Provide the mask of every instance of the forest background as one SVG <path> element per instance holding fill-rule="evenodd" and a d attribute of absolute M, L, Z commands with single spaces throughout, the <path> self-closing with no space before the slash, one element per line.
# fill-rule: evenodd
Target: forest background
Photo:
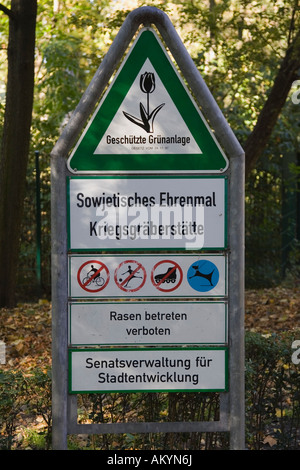
<path fill-rule="evenodd" d="M 0 5 L 0 248 L 0 307 L 17 307 L 13 310 L 1 309 L 3 323 L 18 331 L 12 349 L 13 353 L 12 364 L 22 356 L 23 365 L 27 366 L 26 351 L 29 346 L 21 335 L 37 322 L 39 331 L 49 336 L 49 303 L 51 295 L 50 157 L 50 153 L 69 118 L 87 87 L 128 13 L 137 7 L 147 5 L 156 6 L 167 13 L 223 113 L 246 152 L 247 164 L 245 205 L 246 209 L 246 273 L 247 303 L 251 316 L 246 317 L 246 324 L 251 329 L 262 332 L 271 319 L 275 332 L 299 327 L 299 311 L 298 296 L 300 273 L 300 133 L 300 9 L 298 0 L 224 0 L 201 0 L 143 2 L 135 0 L 27 0 L 1 0 Z M 9 91 L 8 59 L 12 51 L 9 46 L 9 36 L 16 22 L 11 12 L 19 12 L 22 4 L 28 14 L 31 6 L 37 8 L 28 23 L 34 22 L 32 108 L 30 114 L 28 148 L 22 145 L 18 132 L 12 132 L 16 156 L 14 171 L 9 175 L 5 173 L 4 155 L 8 93 L 12 104 L 12 116 L 17 115 L 18 123 L 25 121 L 25 109 L 14 113 L 14 107 L 18 107 L 17 92 L 27 98 L 25 75 L 13 73 L 15 81 Z M 5 223 L 1 211 L 3 180 L 10 191 L 10 204 L 6 201 L 7 216 L 16 226 L 4 243 Z M 41 338 L 37 336 L 35 345 L 44 348 Z M 19 306 L 38 301 L 29 308 Z M 277 305 L 271 316 L 269 307 Z"/>

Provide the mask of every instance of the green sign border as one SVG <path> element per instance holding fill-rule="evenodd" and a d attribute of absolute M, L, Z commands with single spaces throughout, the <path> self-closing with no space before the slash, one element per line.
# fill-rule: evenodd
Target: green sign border
<path fill-rule="evenodd" d="M 222 173 L 228 168 L 228 160 L 186 87 L 154 31 L 150 29 L 143 29 L 122 64 L 115 78 L 87 126 L 70 156 L 68 162 L 68 168 L 73 173 L 90 172 L 94 173 L 115 172 L 163 171 L 167 172 L 171 170 L 191 172 L 201 171 Z M 152 154 L 145 156 L 145 154 L 110 154 L 94 155 L 95 150 L 110 124 L 147 58 L 149 59 L 190 131 L 203 153 L 199 154 Z"/>
<path fill-rule="evenodd" d="M 128 253 L 132 252 L 136 253 L 145 251 L 146 252 L 178 251 L 179 250 L 183 252 L 196 251 L 201 252 L 226 250 L 228 243 L 227 217 L 228 205 L 227 201 L 228 197 L 228 177 L 225 175 L 148 175 L 96 175 L 79 175 L 75 176 L 67 176 L 67 245 L 68 253 L 94 253 L 121 252 Z M 81 249 L 77 248 L 71 248 L 70 210 L 70 180 L 74 179 L 141 179 L 192 179 L 193 178 L 202 179 L 224 179 L 224 213 L 225 211 L 224 220 L 224 243 L 221 247 L 189 248 L 176 247 L 168 249 L 164 248 L 100 248 L 102 247 Z"/>
<path fill-rule="evenodd" d="M 225 384 L 224 388 L 216 389 L 164 389 L 130 390 L 120 390 L 116 389 L 108 390 L 96 390 L 88 391 L 72 390 L 72 354 L 80 352 L 88 352 L 111 351 L 116 351 L 120 352 L 125 351 L 134 351 L 138 354 L 139 348 L 118 348 L 100 349 L 92 348 L 78 349 L 70 348 L 68 351 L 69 366 L 68 373 L 69 377 L 68 384 L 70 394 L 105 393 L 135 393 L 178 392 L 184 393 L 187 392 L 196 392 L 194 393 L 203 392 L 228 392 L 228 347 L 202 347 L 198 348 L 194 348 L 184 348 L 184 351 L 191 351 L 193 350 L 202 351 L 223 350 L 225 353 Z M 155 349 L 151 348 L 140 348 L 140 351 L 180 351 L 183 349 L 175 348 L 162 348 L 160 347 Z"/>

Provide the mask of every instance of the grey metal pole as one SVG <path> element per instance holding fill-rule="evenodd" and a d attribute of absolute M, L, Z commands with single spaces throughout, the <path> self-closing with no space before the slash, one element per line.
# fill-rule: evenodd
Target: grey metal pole
<path fill-rule="evenodd" d="M 234 156 L 230 162 L 230 169 L 231 175 L 230 179 L 229 202 L 229 245 L 230 249 L 229 266 L 229 372 L 230 420 L 230 448 L 233 450 L 245 450 L 245 382 L 244 378 L 245 368 L 244 337 L 244 217 L 244 186 L 245 160 L 243 156 Z"/>
<path fill-rule="evenodd" d="M 51 260 L 52 288 L 52 425 L 52 445 L 54 450 L 65 450 L 67 447 L 67 395 L 68 373 L 67 340 L 67 308 L 68 294 L 67 277 L 68 273 L 67 266 L 67 237 L 66 182 L 66 162 L 64 156 L 60 157 L 56 156 L 51 161 L 51 222 L 52 238 L 51 242 L 52 248 Z"/>
<path fill-rule="evenodd" d="M 37 283 L 38 295 L 42 294 L 41 293 L 41 216 L 40 193 L 40 178 L 39 155 L 39 151 L 35 151 L 35 156 L 36 178 L 36 240 L 37 238 L 36 245 L 36 267 Z"/>

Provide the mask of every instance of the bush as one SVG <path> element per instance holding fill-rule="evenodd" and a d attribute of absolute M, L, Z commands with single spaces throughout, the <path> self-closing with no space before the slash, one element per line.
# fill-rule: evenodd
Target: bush
<path fill-rule="evenodd" d="M 0 371 L 0 450 L 9 450 L 16 446 L 16 430 L 21 416 L 42 416 L 46 425 L 46 430 L 43 440 L 44 440 L 46 449 L 50 447 L 51 417 L 51 380 L 50 371 L 43 371 L 37 369 L 31 374 L 23 374 L 22 372 Z M 32 436 L 35 434 L 35 441 L 37 441 L 37 433 L 30 432 Z M 34 442 L 33 437 L 30 442 Z"/>
<path fill-rule="evenodd" d="M 26 387 L 23 376 L 20 372 L 15 373 L 11 372 L 6 372 L 0 371 L 0 450 L 10 450 L 14 440 L 17 423 L 17 417 L 20 412 L 22 406 Z"/>
<path fill-rule="evenodd" d="M 280 336 L 274 334 L 265 336 L 257 333 L 246 333 L 246 417 L 247 441 L 249 448 L 257 450 L 271 447 L 275 449 L 299 449 L 300 441 L 300 377 L 296 365 L 291 362 L 291 345 L 295 338 L 291 332 Z"/>

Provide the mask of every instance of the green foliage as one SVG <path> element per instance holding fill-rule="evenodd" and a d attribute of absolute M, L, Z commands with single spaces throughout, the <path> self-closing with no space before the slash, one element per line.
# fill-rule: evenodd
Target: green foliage
<path fill-rule="evenodd" d="M 247 438 L 251 449 L 258 450 L 269 447 L 265 445 L 271 442 L 274 449 L 299 449 L 300 401 L 300 377 L 296 366 L 291 361 L 291 345 L 295 338 L 295 333 L 288 333 L 282 336 L 274 335 L 262 335 L 249 332 L 246 336 L 246 396 Z"/>
<path fill-rule="evenodd" d="M 299 210 L 297 200 L 299 200 L 299 168 L 297 160 L 300 151 L 297 133 L 300 120 L 300 109 L 290 101 L 285 104 L 282 114 L 274 130 L 272 139 L 262 157 L 246 182 L 246 231 L 245 235 L 246 241 L 246 282 L 248 287 L 269 287 L 280 282 L 288 273 L 291 281 L 291 272 L 295 280 L 299 278 L 299 272 L 295 263 L 298 258 L 297 249 L 297 239 L 299 235 Z"/>
<path fill-rule="evenodd" d="M 17 421 L 17 417 L 20 411 L 26 388 L 23 377 L 21 373 L 6 372 L 0 371 L 0 449 L 5 449 L 10 450 L 13 443 Z"/>
<path fill-rule="evenodd" d="M 281 276 L 281 259 L 280 255 L 281 243 L 281 227 L 280 223 L 281 217 L 281 179 L 277 171 L 277 177 L 275 171 L 272 172 L 265 170 L 261 161 L 258 168 L 253 171 L 247 183 L 246 204 L 246 229 L 245 233 L 246 247 L 246 283 L 248 287 L 269 287 L 280 282 Z M 278 201 L 277 205 L 274 201 Z"/>
<path fill-rule="evenodd" d="M 108 2 L 104 0 L 100 3 L 70 0 L 59 5 L 58 9 L 54 11 L 47 1 L 40 2 L 37 26 L 37 61 L 39 68 L 36 77 L 36 90 L 33 120 L 33 147 L 41 149 L 47 154 L 51 151 L 68 116 L 75 108 L 104 55 L 107 49 L 107 29 L 102 24 Z"/>
<path fill-rule="evenodd" d="M 46 427 L 46 432 L 39 433 L 33 430 L 27 435 L 27 439 L 31 440 L 31 443 L 36 442 L 43 442 L 44 448 L 49 448 L 50 444 L 51 430 L 51 375 L 49 370 L 43 371 L 39 369 L 35 369 L 31 374 L 24 374 L 19 371 L 15 372 L 9 371 L 0 371 L 0 449 L 5 450 L 11 450 L 16 444 L 16 431 L 17 425 L 20 421 L 20 416 L 34 415 L 43 417 Z"/>

